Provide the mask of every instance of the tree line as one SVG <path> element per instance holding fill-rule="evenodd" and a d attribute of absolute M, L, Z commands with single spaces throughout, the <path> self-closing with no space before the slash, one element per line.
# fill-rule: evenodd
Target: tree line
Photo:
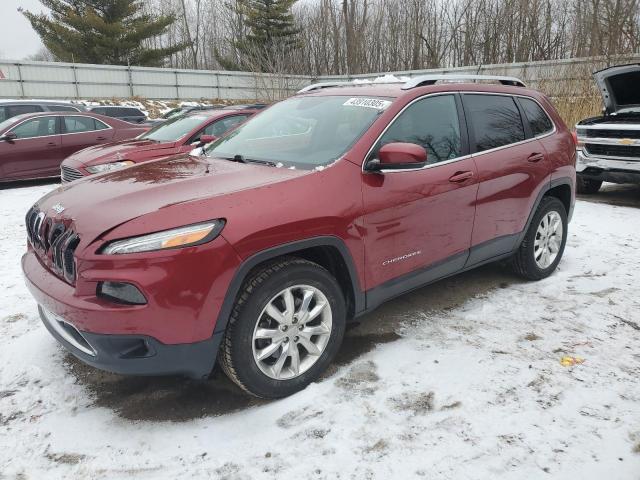
<path fill-rule="evenodd" d="M 47 15 L 24 11 L 53 58 L 78 62 L 147 65 L 203 69 L 232 69 L 313 75 L 350 74 L 519 62 L 590 56 L 608 56 L 640 52 L 640 0 L 267 0 L 39 0 L 53 12 Z"/>

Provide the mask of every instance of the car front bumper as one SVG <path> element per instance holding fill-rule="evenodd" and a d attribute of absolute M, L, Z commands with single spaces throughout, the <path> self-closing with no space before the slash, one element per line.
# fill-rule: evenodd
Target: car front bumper
<path fill-rule="evenodd" d="M 582 151 L 578 151 L 576 166 L 576 170 L 579 175 L 586 178 L 616 183 L 640 183 L 640 158 L 633 160 L 625 158 L 597 157 L 598 156 L 587 155 Z"/>
<path fill-rule="evenodd" d="M 72 354 L 85 363 L 99 369 L 115 373 L 131 375 L 182 375 L 195 379 L 205 379 L 213 369 L 217 352 L 225 332 L 216 333 L 208 340 L 188 344 L 166 345 L 151 337 L 139 335 L 111 335 L 82 332 L 56 314 L 39 305 L 38 308 L 41 320 L 53 337 Z"/>

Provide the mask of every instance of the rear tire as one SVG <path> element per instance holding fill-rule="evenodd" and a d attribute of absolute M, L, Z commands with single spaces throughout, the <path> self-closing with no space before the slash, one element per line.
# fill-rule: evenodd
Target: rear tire
<path fill-rule="evenodd" d="M 582 194 L 594 194 L 598 192 L 601 187 L 603 182 L 601 181 L 583 177 L 578 174 L 577 177 L 577 193 Z"/>
<path fill-rule="evenodd" d="M 236 300 L 219 353 L 219 362 L 226 375 L 241 388 L 252 395 L 263 398 L 281 398 L 300 391 L 320 376 L 336 355 L 342 342 L 346 321 L 346 303 L 341 289 L 335 278 L 324 268 L 307 260 L 291 257 L 287 257 L 266 265 L 250 276 L 245 282 Z"/>
<path fill-rule="evenodd" d="M 529 280 L 539 280 L 547 277 L 555 270 L 563 255 L 567 236 L 567 214 L 564 204 L 556 197 L 547 196 L 542 199 L 535 213 L 522 242 L 511 262 L 513 270 L 520 276 Z"/>

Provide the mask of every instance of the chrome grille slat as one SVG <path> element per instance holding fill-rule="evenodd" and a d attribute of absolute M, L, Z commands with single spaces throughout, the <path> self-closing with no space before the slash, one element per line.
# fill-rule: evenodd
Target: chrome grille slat
<path fill-rule="evenodd" d="M 79 170 L 69 167 L 63 165 L 61 168 L 61 179 L 63 183 L 67 183 L 81 178 L 84 176 Z"/>
<path fill-rule="evenodd" d="M 640 158 L 640 147 L 619 145 L 611 145 L 591 143 L 586 143 L 585 146 L 586 151 L 590 154 L 598 156 L 600 155 L 604 156 L 615 157 Z"/>
<path fill-rule="evenodd" d="M 74 253 L 80 241 L 79 237 L 71 228 L 67 228 L 63 221 L 45 217 L 44 213 L 33 207 L 26 215 L 25 220 L 28 240 L 36 253 L 47 266 L 57 275 L 71 284 L 75 284 L 76 273 Z"/>

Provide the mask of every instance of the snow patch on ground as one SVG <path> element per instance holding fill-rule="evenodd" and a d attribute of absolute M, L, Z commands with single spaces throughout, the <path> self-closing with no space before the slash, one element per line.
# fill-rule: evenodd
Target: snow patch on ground
<path fill-rule="evenodd" d="M 565 255 L 558 271 L 551 278 L 533 284 L 514 280 L 469 299 L 460 306 L 439 310 L 407 310 L 400 339 L 367 352 L 295 396 L 276 402 L 254 402 L 236 412 L 178 421 L 174 413 L 184 407 L 198 387 L 185 381 L 186 396 L 158 413 L 171 420 L 130 420 L 126 413 L 104 405 L 111 386 L 106 380 L 103 392 L 92 390 L 86 376 L 101 376 L 88 368 L 84 377 L 40 324 L 34 303 L 23 284 L 18 260 L 25 248 L 24 214 L 34 201 L 54 187 L 50 185 L 0 191 L 0 255 L 4 260 L 0 286 L 0 335 L 4 340 L 0 353 L 0 478 L 40 479 L 77 478 L 105 479 L 212 478 L 241 479 L 303 478 L 322 479 L 379 478 L 502 479 L 573 478 L 582 479 L 637 479 L 640 471 L 640 301 L 636 293 L 640 274 L 639 209 L 578 202 Z M 143 393 L 143 409 L 159 405 L 168 395 L 164 379 L 129 379 L 121 396 L 136 397 L 142 384 L 152 387 Z M 585 357 L 585 364 L 567 368 L 558 362 L 564 354 Z"/>

